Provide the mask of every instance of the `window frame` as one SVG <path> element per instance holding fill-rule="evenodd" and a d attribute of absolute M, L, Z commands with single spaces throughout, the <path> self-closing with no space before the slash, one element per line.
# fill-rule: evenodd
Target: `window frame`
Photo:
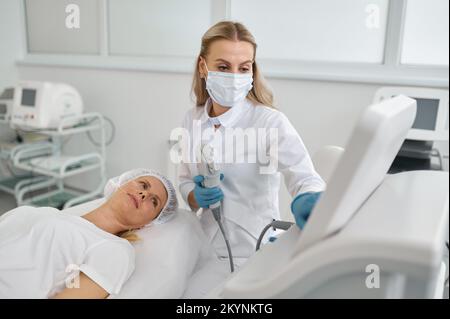
<path fill-rule="evenodd" d="M 413 85 L 429 87 L 440 87 L 449 88 L 449 66 L 405 65 L 401 63 L 402 46 L 407 0 L 389 0 L 384 53 L 384 58 L 382 64 L 302 61 L 279 59 L 257 59 L 265 76 L 269 78 L 324 81 L 347 82 L 398 85 Z M 29 53 L 27 45 L 26 9 L 25 0 L 21 1 L 24 55 L 16 62 L 20 66 L 52 66 L 143 71 L 177 73 L 192 73 L 194 69 L 195 57 L 145 56 L 111 56 L 108 52 L 108 27 L 108 0 L 99 0 L 100 43 L 100 54 L 96 55 L 44 54 Z M 221 20 L 230 18 L 231 0 L 211 0 L 211 24 Z"/>

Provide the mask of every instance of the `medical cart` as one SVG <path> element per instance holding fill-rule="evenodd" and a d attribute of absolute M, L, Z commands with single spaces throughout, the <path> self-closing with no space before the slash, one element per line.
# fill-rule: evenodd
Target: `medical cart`
<path fill-rule="evenodd" d="M 48 142 L 18 144 L 7 151 L 0 151 L 0 157 L 11 162 L 13 167 L 26 173 L 22 175 L 13 177 L 0 181 L 0 189 L 15 195 L 18 205 L 47 206 L 61 208 L 66 208 L 95 198 L 102 194 L 106 178 L 105 164 L 106 160 L 106 144 L 104 118 L 100 113 L 84 113 L 75 118 L 63 119 L 55 129 L 33 130 L 37 133 L 48 137 Z M 99 141 L 95 144 L 97 150 L 83 154 L 67 156 L 63 151 L 64 139 L 84 133 L 89 134 L 96 132 L 100 135 Z M 64 182 L 68 178 L 95 171 L 99 172 L 100 178 L 96 188 L 92 191 L 79 191 L 66 187 Z"/>

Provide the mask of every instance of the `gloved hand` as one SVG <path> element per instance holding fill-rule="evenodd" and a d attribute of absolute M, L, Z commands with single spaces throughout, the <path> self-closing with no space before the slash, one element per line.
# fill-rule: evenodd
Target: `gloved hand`
<path fill-rule="evenodd" d="M 291 205 L 291 210 L 294 215 L 297 224 L 300 229 L 303 229 L 314 207 L 321 196 L 322 192 L 308 192 L 299 195 L 294 199 Z"/>
<path fill-rule="evenodd" d="M 219 187 L 207 188 L 203 187 L 202 182 L 204 181 L 204 177 L 201 175 L 196 175 L 193 180 L 196 185 L 193 191 L 194 197 L 199 207 L 204 208 L 209 208 L 209 206 L 222 200 L 224 196 L 222 191 Z M 222 173 L 220 178 L 222 181 L 224 177 Z"/>

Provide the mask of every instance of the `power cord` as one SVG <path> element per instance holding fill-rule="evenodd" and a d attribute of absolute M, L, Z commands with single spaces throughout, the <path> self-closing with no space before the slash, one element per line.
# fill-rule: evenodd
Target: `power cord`
<path fill-rule="evenodd" d="M 431 155 L 438 158 L 439 162 L 439 170 L 443 170 L 443 156 L 439 150 L 440 149 L 434 148 L 432 150 L 433 153 Z"/>
<path fill-rule="evenodd" d="M 212 208 L 211 209 L 212 213 L 215 219 L 218 224 L 226 245 L 228 253 L 230 265 L 230 270 L 233 274 L 234 270 L 234 264 L 233 257 L 230 244 L 227 236 L 223 227 L 223 225 L 221 221 L 221 206 L 218 207 Z"/>
<path fill-rule="evenodd" d="M 110 136 L 105 144 L 105 146 L 109 146 L 113 141 L 115 137 L 116 128 L 114 123 L 113 122 L 109 117 L 103 116 L 104 120 L 109 123 L 111 127 L 111 136 Z M 86 133 L 89 139 L 92 144 L 98 147 L 101 147 L 101 143 L 98 142 L 94 140 L 90 131 L 86 132 Z M 93 121 L 95 121 L 95 119 L 89 122 L 88 124 L 89 124 Z"/>

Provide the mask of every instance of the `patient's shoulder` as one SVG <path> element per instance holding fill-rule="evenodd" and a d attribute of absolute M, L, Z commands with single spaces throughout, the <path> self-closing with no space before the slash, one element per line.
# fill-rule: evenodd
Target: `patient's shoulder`
<path fill-rule="evenodd" d="M 11 224 L 32 225 L 40 223 L 44 223 L 50 220 L 53 220 L 58 214 L 60 210 L 50 207 L 42 207 L 38 208 L 29 206 L 20 206 L 7 212 L 0 217 L 0 222 L 3 224 Z"/>

